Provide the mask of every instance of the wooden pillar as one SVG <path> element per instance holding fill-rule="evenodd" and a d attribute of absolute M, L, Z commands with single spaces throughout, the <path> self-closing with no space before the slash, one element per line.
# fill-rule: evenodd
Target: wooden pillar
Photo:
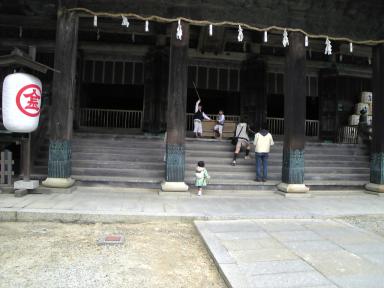
<path fill-rule="evenodd" d="M 52 102 L 50 118 L 50 138 L 48 168 L 48 178 L 42 184 L 51 187 L 68 187 L 72 185 L 74 181 L 70 178 L 71 174 L 71 142 L 73 126 L 73 116 L 75 88 L 76 63 L 78 34 L 78 16 L 73 12 L 68 12 L 65 7 L 60 7 L 58 11 L 56 34 L 56 41 L 54 67 L 61 73 L 54 73 L 52 92 Z"/>
<path fill-rule="evenodd" d="M 144 96 L 143 131 L 153 134 L 158 134 L 166 131 L 167 92 L 168 85 L 169 61 L 169 56 L 168 49 L 161 46 L 155 48 L 147 54 L 145 64 Z"/>
<path fill-rule="evenodd" d="M 182 30 L 183 34 L 181 40 L 176 39 L 177 23 L 173 23 L 171 28 L 170 54 L 168 87 L 167 120 L 166 157 L 166 162 L 165 181 L 162 185 L 162 191 L 188 191 L 188 186 L 184 183 L 185 165 L 185 147 L 186 125 L 187 86 L 188 49 L 189 43 L 189 25 L 182 21 Z"/>
<path fill-rule="evenodd" d="M 298 32 L 292 32 L 289 36 L 290 43 L 287 48 L 286 55 L 284 83 L 284 139 L 283 156 L 282 179 L 282 183 L 278 185 L 279 190 L 286 192 L 290 192 L 303 193 L 309 190 L 304 184 L 304 157 L 305 135 L 306 99 L 306 50 L 304 44 L 304 35 Z"/>
<path fill-rule="evenodd" d="M 241 86 L 240 89 L 242 101 L 241 114 L 246 117 L 248 123 L 253 131 L 258 131 L 266 124 L 267 110 L 266 80 L 265 62 L 255 57 L 254 58 L 248 59 L 242 65 L 240 82 Z"/>
<path fill-rule="evenodd" d="M 370 174 L 370 183 L 366 185 L 366 189 L 371 192 L 378 193 L 384 193 L 384 125 L 383 127 L 384 119 L 384 83 L 383 79 L 384 75 L 384 45 L 382 44 L 373 47 L 373 63 L 372 61 L 373 69 L 373 101 L 372 105 L 373 109 L 372 114 L 372 142 L 371 151 Z"/>

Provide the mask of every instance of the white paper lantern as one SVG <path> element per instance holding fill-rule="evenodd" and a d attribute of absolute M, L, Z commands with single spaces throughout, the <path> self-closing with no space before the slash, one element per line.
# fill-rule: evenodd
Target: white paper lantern
<path fill-rule="evenodd" d="M 369 104 L 367 103 L 358 103 L 357 105 L 356 103 L 355 110 L 355 114 L 356 114 L 360 115 L 360 111 L 363 109 L 367 109 L 366 110 L 368 114 L 369 108 Z"/>
<path fill-rule="evenodd" d="M 372 124 L 372 116 L 367 116 L 367 123 L 370 127 Z"/>
<path fill-rule="evenodd" d="M 34 76 L 23 73 L 14 73 L 5 77 L 3 84 L 2 101 L 3 123 L 6 129 L 13 132 L 27 133 L 35 130 L 38 126 L 40 113 L 42 90 L 42 85 L 40 80 Z"/>
<path fill-rule="evenodd" d="M 349 125 L 356 126 L 360 123 L 359 122 L 360 115 L 358 115 L 354 114 L 350 116 L 349 119 Z"/>
<path fill-rule="evenodd" d="M 368 115 L 372 115 L 373 113 L 373 107 L 372 103 L 368 103 L 369 106 Z"/>
<path fill-rule="evenodd" d="M 372 92 L 364 91 L 362 92 L 361 93 L 361 102 L 366 103 L 372 103 Z"/>

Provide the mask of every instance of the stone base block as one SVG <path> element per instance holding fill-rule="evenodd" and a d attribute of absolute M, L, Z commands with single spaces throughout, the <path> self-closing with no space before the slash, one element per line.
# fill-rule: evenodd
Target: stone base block
<path fill-rule="evenodd" d="M 366 193 L 372 194 L 380 196 L 384 196 L 384 185 L 382 184 L 369 183 L 365 185 Z"/>
<path fill-rule="evenodd" d="M 27 180 L 29 181 L 23 180 L 19 180 L 14 182 L 14 189 L 18 190 L 19 189 L 26 189 L 30 190 L 35 189 L 39 187 L 39 180 Z"/>
<path fill-rule="evenodd" d="M 72 186 L 75 182 L 75 180 L 69 177 L 70 178 L 48 178 L 42 182 L 42 185 L 46 186 L 44 187 L 57 188 L 67 188 Z"/>
<path fill-rule="evenodd" d="M 161 190 L 164 192 L 187 192 L 189 188 L 188 185 L 183 182 L 166 182 L 166 181 L 161 183 Z"/>
<path fill-rule="evenodd" d="M 22 197 L 28 194 L 28 190 L 26 189 L 17 189 L 19 190 L 15 190 L 14 195 L 16 197 Z"/>
<path fill-rule="evenodd" d="M 305 184 L 293 184 L 281 183 L 277 185 L 278 190 L 285 193 L 294 193 L 303 195 L 305 193 L 309 192 L 309 187 L 305 186 Z"/>

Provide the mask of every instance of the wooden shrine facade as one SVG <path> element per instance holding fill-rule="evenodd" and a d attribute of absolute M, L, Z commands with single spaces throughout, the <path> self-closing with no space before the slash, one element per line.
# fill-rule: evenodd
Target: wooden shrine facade
<path fill-rule="evenodd" d="M 38 60 L 51 65 L 62 73 L 52 73 L 43 79 L 52 93 L 48 101 L 51 109 L 49 179 L 69 179 L 71 174 L 71 142 L 73 127 L 78 124 L 77 113 L 83 107 L 83 94 L 98 95 L 100 103 L 112 101 L 112 94 L 124 94 L 118 85 L 126 87 L 139 100 L 131 101 L 142 108 L 142 129 L 151 133 L 167 132 L 166 183 L 184 183 L 184 147 L 187 109 L 193 101 L 190 95 L 193 82 L 204 92 L 218 95 L 225 92 L 228 99 L 238 98 L 237 103 L 227 102 L 228 107 L 237 107 L 238 114 L 247 117 L 253 129 L 258 129 L 266 122 L 270 107 L 278 103 L 271 112 L 284 114 L 284 140 L 283 183 L 303 188 L 305 129 L 308 108 L 316 107 L 322 138 L 333 140 L 336 136 L 336 128 L 346 122 L 346 117 L 361 90 L 374 90 L 373 140 L 372 184 L 384 184 L 384 140 L 384 132 L 380 127 L 384 97 L 382 78 L 383 64 L 383 44 L 372 42 L 362 45 L 355 44 L 352 53 L 349 42 L 341 39 L 332 43 L 332 55 L 324 55 L 324 34 L 357 41 L 382 39 L 384 32 L 384 4 L 378 0 L 369 1 L 345 0 L 323 4 L 318 1 L 238 1 L 165 1 L 114 1 L 114 6 L 105 0 L 90 1 L 86 0 L 39 1 L 35 0 L 21 3 L 2 0 L 0 4 L 0 53 L 5 54 L 15 47 L 25 50 L 35 46 Z M 311 35 L 321 35 L 309 38 L 309 47 L 305 46 L 305 35 L 299 31 L 289 31 L 289 47 L 282 47 L 282 31 L 268 31 L 268 39 L 264 32 L 250 29 L 243 25 L 244 32 L 242 41 L 238 41 L 238 27 L 234 25 L 213 25 L 213 35 L 208 35 L 208 25 L 197 25 L 200 21 L 242 23 L 261 29 L 271 26 L 299 28 Z M 122 27 L 119 13 L 131 13 L 146 16 L 156 15 L 164 18 L 151 18 L 147 32 L 143 20 L 130 18 L 130 27 Z M 108 85 L 116 92 L 110 92 L 101 86 L 82 86 L 87 84 Z M 176 38 L 176 30 L 182 28 L 182 39 Z M 182 20 L 179 27 L 177 21 L 181 16 L 196 22 Z M 308 107 L 308 97 L 315 103 Z M 177 189 L 184 189 L 182 184 Z"/>

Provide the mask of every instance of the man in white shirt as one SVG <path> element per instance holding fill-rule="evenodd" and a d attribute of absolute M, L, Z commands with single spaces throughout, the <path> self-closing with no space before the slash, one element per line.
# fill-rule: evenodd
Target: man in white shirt
<path fill-rule="evenodd" d="M 195 107 L 195 113 L 193 117 L 194 123 L 194 129 L 195 137 L 201 137 L 202 135 L 202 122 L 204 119 L 207 120 L 211 120 L 202 110 L 202 105 L 200 105 L 200 101 L 201 101 L 200 99 L 196 102 Z"/>
<path fill-rule="evenodd" d="M 255 151 L 256 167 L 256 181 L 258 182 L 263 181 L 264 183 L 267 179 L 267 175 L 268 163 L 267 163 L 270 150 L 270 147 L 274 144 L 272 136 L 267 129 L 263 129 L 256 133 L 254 140 Z M 261 175 L 261 163 L 263 166 L 263 175 Z"/>
<path fill-rule="evenodd" d="M 218 115 L 217 118 L 217 123 L 214 127 L 215 138 L 216 137 L 220 137 L 218 138 L 222 139 L 223 128 L 225 120 L 225 117 L 222 110 L 220 110 Z"/>

